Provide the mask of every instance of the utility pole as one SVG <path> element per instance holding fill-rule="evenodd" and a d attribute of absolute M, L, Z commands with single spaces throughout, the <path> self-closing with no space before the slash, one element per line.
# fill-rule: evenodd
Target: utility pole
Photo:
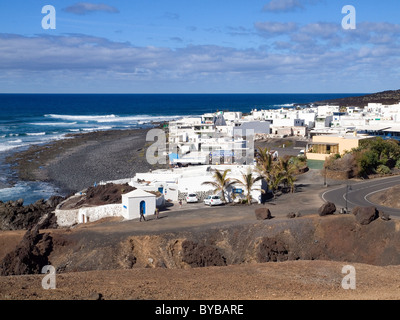
<path fill-rule="evenodd" d="M 352 188 L 352 187 L 347 184 L 346 187 L 346 200 L 345 198 L 346 202 L 346 213 L 348 213 L 348 193 L 349 189 L 351 192 Z"/>

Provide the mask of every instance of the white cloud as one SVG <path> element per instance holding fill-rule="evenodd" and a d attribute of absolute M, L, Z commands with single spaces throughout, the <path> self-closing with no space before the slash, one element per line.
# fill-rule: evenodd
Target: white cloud
<path fill-rule="evenodd" d="M 265 5 L 263 9 L 264 11 L 279 12 L 291 11 L 296 9 L 303 8 L 303 7 L 299 0 L 271 0 L 270 2 Z"/>
<path fill-rule="evenodd" d="M 328 24 L 311 24 L 302 26 L 280 23 L 258 24 L 259 29 L 268 34 L 279 35 L 288 30 L 295 39 L 279 40 L 271 42 L 271 46 L 262 46 L 258 48 L 242 49 L 218 45 L 191 45 L 175 49 L 164 47 L 138 47 L 128 43 L 113 42 L 108 39 L 79 34 L 56 36 L 39 35 L 30 37 L 12 34 L 0 34 L 0 71 L 8 77 L 0 79 L 0 86 L 3 91 L 15 91 L 22 86 L 51 91 L 63 90 L 72 92 L 80 90 L 94 91 L 107 89 L 112 92 L 136 90 L 140 92 L 151 91 L 196 92 L 201 89 L 208 92 L 238 90 L 242 84 L 242 92 L 251 90 L 259 91 L 268 84 L 272 90 L 282 91 L 282 87 L 276 85 L 281 82 L 290 83 L 296 88 L 295 82 L 303 83 L 308 78 L 309 92 L 322 81 L 329 83 L 337 89 L 338 84 L 349 86 L 348 76 L 358 70 L 354 77 L 360 80 L 365 86 L 378 81 L 374 78 L 386 74 L 382 81 L 394 83 L 399 81 L 392 67 L 400 65 L 400 47 L 387 42 L 362 46 L 358 44 L 344 46 L 355 34 L 338 30 Z M 363 30 L 359 28 L 358 32 L 370 37 L 373 28 Z M 328 45 L 334 38 L 341 41 L 338 46 L 332 47 Z M 397 26 L 391 26 L 392 37 L 397 37 Z M 387 26 L 381 26 L 386 31 Z"/>
<path fill-rule="evenodd" d="M 254 25 L 255 29 L 263 36 L 270 37 L 279 35 L 284 34 L 289 34 L 297 30 L 297 24 L 293 22 L 286 23 L 276 22 L 256 22 Z"/>
<path fill-rule="evenodd" d="M 264 11 L 273 12 L 284 12 L 295 11 L 300 9 L 304 9 L 306 5 L 312 4 L 316 4 L 322 0 L 270 0 L 263 8 Z"/>
<path fill-rule="evenodd" d="M 301 28 L 299 32 L 302 33 L 307 34 L 311 36 L 323 38 L 330 38 L 337 35 L 337 34 L 339 30 L 340 32 L 341 28 L 338 24 L 335 23 L 320 22 L 316 23 L 312 23 L 308 24 Z"/>
<path fill-rule="evenodd" d="M 63 9 L 66 12 L 78 15 L 84 15 L 95 12 L 117 13 L 119 13 L 119 10 L 115 7 L 104 4 L 97 4 L 85 2 L 81 2 L 74 4 Z"/>

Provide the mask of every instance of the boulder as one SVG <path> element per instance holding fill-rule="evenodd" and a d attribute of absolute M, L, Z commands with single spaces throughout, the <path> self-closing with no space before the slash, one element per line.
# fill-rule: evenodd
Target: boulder
<path fill-rule="evenodd" d="M 287 214 L 287 218 L 295 218 L 296 216 L 297 215 L 293 212 L 291 212 Z"/>
<path fill-rule="evenodd" d="M 102 294 L 97 292 L 95 292 L 91 293 L 88 297 L 88 300 L 92 300 L 97 301 L 104 300 L 104 299 Z"/>
<path fill-rule="evenodd" d="M 326 202 L 319 208 L 318 213 L 320 216 L 324 216 L 334 214 L 336 211 L 336 207 L 334 203 L 330 202 Z"/>
<path fill-rule="evenodd" d="M 379 212 L 379 215 L 382 220 L 387 221 L 391 220 L 390 215 L 384 212 Z"/>
<path fill-rule="evenodd" d="M 379 217 L 379 212 L 376 208 L 372 206 L 368 207 L 359 207 L 359 206 L 354 208 L 352 212 L 355 216 L 358 223 L 362 225 L 367 225 Z"/>
<path fill-rule="evenodd" d="M 58 196 L 51 196 L 46 202 L 47 206 L 54 208 L 56 208 L 58 204 L 60 204 L 64 199 L 64 197 Z"/>
<path fill-rule="evenodd" d="M 292 218 L 301 217 L 301 213 L 299 212 L 294 213 L 296 212 L 291 212 L 287 214 L 287 218 Z"/>
<path fill-rule="evenodd" d="M 267 208 L 257 208 L 255 211 L 256 218 L 257 220 L 261 220 L 272 219 L 272 216 L 270 210 Z"/>
<path fill-rule="evenodd" d="M 14 207 L 22 207 L 24 202 L 24 199 L 21 198 L 17 200 L 14 202 Z"/>

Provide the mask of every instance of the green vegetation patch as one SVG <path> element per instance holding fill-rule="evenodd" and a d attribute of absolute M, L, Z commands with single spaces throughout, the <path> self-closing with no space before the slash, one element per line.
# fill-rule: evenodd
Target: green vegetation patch
<path fill-rule="evenodd" d="M 324 166 L 325 161 L 321 160 L 309 160 L 308 158 L 307 163 L 307 164 L 310 170 L 311 169 L 321 170 L 325 167 Z"/>

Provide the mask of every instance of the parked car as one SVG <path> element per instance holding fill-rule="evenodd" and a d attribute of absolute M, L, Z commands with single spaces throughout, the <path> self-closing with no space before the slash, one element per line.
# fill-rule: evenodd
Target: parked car
<path fill-rule="evenodd" d="M 187 195 L 186 200 L 187 203 L 197 203 L 198 201 L 198 199 L 197 194 L 193 193 L 191 193 Z"/>
<path fill-rule="evenodd" d="M 212 196 L 208 196 L 205 200 L 204 198 L 204 204 L 207 205 L 211 206 L 218 205 L 222 205 L 223 203 L 220 196 L 215 196 L 216 195 Z"/>
<path fill-rule="evenodd" d="M 204 200 L 204 204 L 206 205 L 210 205 L 211 195 L 207 196 Z"/>

